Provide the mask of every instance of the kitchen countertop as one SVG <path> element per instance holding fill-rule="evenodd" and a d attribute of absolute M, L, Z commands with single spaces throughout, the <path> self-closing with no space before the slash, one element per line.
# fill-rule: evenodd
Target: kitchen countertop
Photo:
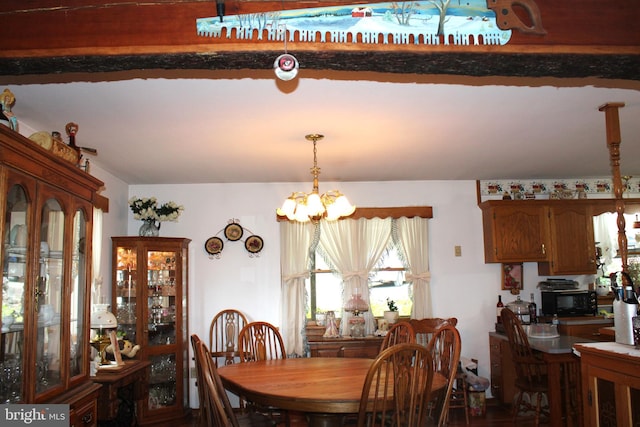
<path fill-rule="evenodd" d="M 595 316 L 592 315 L 588 316 L 579 316 L 563 317 L 559 317 L 559 325 L 575 325 L 598 324 L 602 324 L 611 323 L 613 320 L 613 318 L 608 318 L 602 315 Z M 553 317 L 549 316 L 539 316 L 539 323 L 551 323 Z"/>
<path fill-rule="evenodd" d="M 555 354 L 572 353 L 574 344 L 579 343 L 592 343 L 596 341 L 584 338 L 565 335 L 560 335 L 560 337 L 554 338 L 529 338 L 529 343 L 532 349 L 546 353 Z M 494 336 L 506 340 L 508 339 L 506 334 L 495 332 L 489 332 L 490 336 Z"/>
<path fill-rule="evenodd" d="M 612 319 L 601 316 L 593 317 L 569 318 L 565 319 L 561 318 L 559 320 L 559 324 L 564 325 L 572 325 L 595 324 L 611 324 Z"/>

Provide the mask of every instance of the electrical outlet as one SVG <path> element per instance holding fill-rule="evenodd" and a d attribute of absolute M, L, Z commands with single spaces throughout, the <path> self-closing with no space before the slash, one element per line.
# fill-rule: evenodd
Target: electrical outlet
<path fill-rule="evenodd" d="M 461 257 L 461 247 L 460 245 L 456 245 L 455 247 L 454 245 L 454 253 L 456 257 Z"/>

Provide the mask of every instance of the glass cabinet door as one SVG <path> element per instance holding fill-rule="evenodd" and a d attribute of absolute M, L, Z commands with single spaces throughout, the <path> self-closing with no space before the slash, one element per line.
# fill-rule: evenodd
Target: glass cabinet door
<path fill-rule="evenodd" d="M 176 368 L 175 351 L 173 347 L 176 343 L 176 252 L 149 250 L 147 254 L 147 288 L 148 330 L 147 345 L 152 348 L 156 348 L 156 352 L 163 352 L 161 346 L 173 346 L 164 354 L 158 354 L 150 358 L 151 362 L 150 372 L 149 407 L 152 410 L 176 404 Z"/>
<path fill-rule="evenodd" d="M 135 247 L 117 247 L 116 252 L 116 263 L 115 270 L 116 288 L 115 286 L 116 315 L 118 323 L 118 334 L 124 337 L 134 343 L 139 343 L 136 334 L 137 313 L 136 310 L 137 280 L 137 253 Z"/>
<path fill-rule="evenodd" d="M 23 395 L 23 366 L 25 339 L 24 328 L 25 304 L 25 294 L 27 275 L 27 247 L 29 240 L 28 220 L 30 207 L 24 187 L 16 184 L 9 189 L 5 208 L 3 249 L 2 254 L 3 275 L 2 294 L 0 300 L 2 309 L 0 351 L 0 403 L 12 403 L 21 402 Z"/>
<path fill-rule="evenodd" d="M 35 295 L 37 319 L 36 368 L 36 393 L 41 393 L 61 384 L 61 362 L 62 352 L 61 343 L 62 339 L 61 322 L 62 305 L 64 297 L 64 275 L 63 260 L 65 228 L 65 214 L 59 202 L 53 198 L 48 198 L 42 206 L 40 232 L 41 244 Z"/>
<path fill-rule="evenodd" d="M 175 326 L 176 318 L 176 294 L 175 290 L 176 270 L 176 253 L 163 251 L 148 251 L 147 285 L 148 297 L 147 303 L 149 316 L 148 321 L 148 335 L 147 344 L 151 346 L 175 344 L 176 334 Z"/>
<path fill-rule="evenodd" d="M 72 264 L 71 268 L 72 280 L 71 286 L 70 323 L 70 336 L 69 371 L 71 377 L 84 374 L 85 367 L 87 364 L 83 362 L 88 344 L 86 340 L 86 332 L 88 327 L 85 323 L 86 316 L 87 286 L 87 260 L 86 258 L 88 241 L 87 236 L 87 227 L 88 223 L 83 210 L 79 209 L 75 212 L 73 224 Z"/>

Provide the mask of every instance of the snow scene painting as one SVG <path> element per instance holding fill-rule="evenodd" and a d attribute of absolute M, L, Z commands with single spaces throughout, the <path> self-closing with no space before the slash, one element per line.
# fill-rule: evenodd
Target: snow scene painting
<path fill-rule="evenodd" d="M 386 2 L 369 4 L 312 8 L 204 18 L 196 19 L 197 34 L 203 36 L 261 40 L 284 41 L 286 36 L 290 42 L 296 39 L 301 42 L 384 44 L 408 44 L 505 45 L 511 37 L 511 30 L 502 30 L 497 27 L 495 12 L 487 8 L 486 0 L 429 0 L 422 1 Z"/>

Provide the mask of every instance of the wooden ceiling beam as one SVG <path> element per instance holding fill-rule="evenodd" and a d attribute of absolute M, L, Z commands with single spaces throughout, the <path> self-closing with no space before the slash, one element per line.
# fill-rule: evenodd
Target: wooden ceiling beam
<path fill-rule="evenodd" d="M 196 34 L 196 19 L 216 16 L 216 1 L 189 0 L 111 1 L 67 0 L 62 7 L 58 0 L 3 0 L 0 4 L 0 75 L 13 75 L 163 69 L 271 69 L 274 59 L 285 50 L 282 42 L 203 37 Z M 597 77 L 640 81 L 640 37 L 635 20 L 640 16 L 640 3 L 636 0 L 619 0 L 605 4 L 595 0 L 536 0 L 546 35 L 533 35 L 514 30 L 508 44 L 501 46 L 422 45 L 418 44 L 309 43 L 296 41 L 287 43 L 287 50 L 298 58 L 302 69 L 366 71 L 400 73 L 545 77 Z M 226 15 L 283 10 L 334 5 L 373 3 L 364 1 L 299 1 L 225 0 Z"/>

